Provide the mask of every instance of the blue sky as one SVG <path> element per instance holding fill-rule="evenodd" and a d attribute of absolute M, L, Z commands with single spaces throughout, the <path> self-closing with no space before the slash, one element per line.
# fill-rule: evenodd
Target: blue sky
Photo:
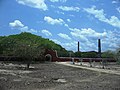
<path fill-rule="evenodd" d="M 98 38 L 100 38 L 102 43 L 102 51 L 111 50 L 115 50 L 120 44 L 120 1 L 118 0 L 0 0 L 0 36 L 15 34 L 17 34 L 23 32 L 28 32 L 41 36 L 45 38 L 48 38 L 58 44 L 59 44 L 68 50 L 78 51 L 77 50 L 77 43 L 79 40 L 80 44 L 80 50 L 83 51 L 93 51 L 93 50 L 97 51 L 97 42 Z"/>

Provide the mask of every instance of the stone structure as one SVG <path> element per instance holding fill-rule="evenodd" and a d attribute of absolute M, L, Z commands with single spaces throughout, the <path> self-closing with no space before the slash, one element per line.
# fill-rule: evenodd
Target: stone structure
<path fill-rule="evenodd" d="M 111 58 L 83 58 L 69 57 L 58 57 L 57 52 L 58 51 L 53 50 L 49 50 L 47 49 L 45 53 L 45 57 L 49 56 L 49 59 L 51 59 L 46 61 L 57 62 L 62 62 L 71 61 L 72 62 L 74 58 L 74 62 L 82 62 L 80 61 L 85 62 L 91 62 L 89 61 L 93 62 L 95 61 L 96 62 L 102 62 L 103 59 L 109 62 L 115 62 L 115 60 Z"/>
<path fill-rule="evenodd" d="M 80 51 L 79 48 L 79 40 L 78 43 L 78 53 Z"/>
<path fill-rule="evenodd" d="M 101 41 L 102 40 L 98 39 L 98 57 L 101 58 Z"/>

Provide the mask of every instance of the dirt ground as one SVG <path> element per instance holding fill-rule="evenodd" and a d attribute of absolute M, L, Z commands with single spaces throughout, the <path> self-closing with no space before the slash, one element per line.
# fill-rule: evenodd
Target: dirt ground
<path fill-rule="evenodd" d="M 11 64 L 13 63 L 6 64 L 0 63 L 0 90 L 120 90 L 120 75 L 108 74 L 94 71 L 83 69 L 71 67 L 63 65 L 52 63 L 46 63 L 36 64 L 32 64 L 29 70 L 27 70 L 25 69 L 25 65 Z"/>

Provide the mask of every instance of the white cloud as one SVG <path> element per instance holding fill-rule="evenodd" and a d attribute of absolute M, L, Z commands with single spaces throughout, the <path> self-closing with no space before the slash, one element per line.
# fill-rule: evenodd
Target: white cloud
<path fill-rule="evenodd" d="M 114 50 L 119 47 L 117 46 L 120 45 L 119 41 L 120 43 L 120 36 L 115 35 L 118 33 L 120 34 L 120 31 L 115 32 L 113 31 L 108 31 L 107 33 L 107 37 L 102 40 L 102 44 L 104 45 L 103 48 L 104 51 L 106 48 L 112 50 Z"/>
<path fill-rule="evenodd" d="M 64 24 L 65 27 L 69 28 L 68 24 Z"/>
<path fill-rule="evenodd" d="M 49 39 L 58 44 L 62 44 L 61 43 L 59 40 L 55 39 Z"/>
<path fill-rule="evenodd" d="M 71 40 L 71 38 L 66 34 L 60 33 L 57 35 L 64 39 Z"/>
<path fill-rule="evenodd" d="M 29 27 L 27 26 L 23 26 L 25 27 L 21 27 L 19 30 L 23 32 L 28 32 L 33 33 L 37 33 L 38 31 L 34 29 L 29 29 Z"/>
<path fill-rule="evenodd" d="M 71 17 L 75 17 L 75 15 L 70 14 L 69 16 Z"/>
<path fill-rule="evenodd" d="M 100 37 L 102 44 L 102 51 L 109 50 L 114 50 L 118 47 L 120 40 L 120 36 L 117 34 L 120 34 L 120 31 L 118 30 L 114 31 L 116 30 L 104 30 L 104 32 L 97 32 L 94 30 L 90 28 L 87 29 L 83 28 L 85 29 L 81 29 L 73 28 L 75 29 L 70 28 L 71 32 L 69 33 L 73 36 L 71 37 L 75 39 L 73 40 L 80 41 L 81 49 L 84 51 L 92 50 L 96 50 L 97 52 L 97 41 Z"/>
<path fill-rule="evenodd" d="M 115 16 L 110 16 L 112 17 L 108 20 L 106 20 L 106 22 L 113 26 L 118 27 L 120 28 L 120 20 Z"/>
<path fill-rule="evenodd" d="M 120 7 L 119 7 L 117 8 L 116 9 L 120 14 Z"/>
<path fill-rule="evenodd" d="M 71 7 L 63 6 L 59 6 L 58 8 L 64 11 L 74 11 L 79 12 L 80 8 L 78 7 Z"/>
<path fill-rule="evenodd" d="M 56 11 L 56 13 L 60 14 L 64 14 L 62 15 L 66 14 L 64 12 Z"/>
<path fill-rule="evenodd" d="M 29 27 L 27 26 L 23 26 L 25 27 L 20 28 L 20 31 L 24 32 L 37 33 L 37 30 L 27 28 Z"/>
<path fill-rule="evenodd" d="M 91 51 L 96 50 L 96 45 L 94 43 L 87 41 L 89 42 L 83 42 L 85 43 L 81 42 L 80 43 L 80 51 Z M 66 48 L 66 49 L 71 51 L 72 50 L 76 52 L 77 51 L 78 43 L 77 41 L 73 40 L 72 41 L 64 43 L 61 43 L 62 46 Z"/>
<path fill-rule="evenodd" d="M 23 26 L 25 27 L 21 27 L 20 30 L 23 32 L 25 32 L 29 30 L 28 26 Z"/>
<path fill-rule="evenodd" d="M 48 9 L 47 5 L 45 4 L 45 0 L 15 0 L 20 4 L 25 5 L 35 8 L 42 10 L 44 10 L 44 11 Z"/>
<path fill-rule="evenodd" d="M 100 33 L 99 33 L 94 30 L 90 28 L 86 29 L 81 29 L 81 32 L 80 33 L 85 36 L 93 38 L 101 38 L 106 37 L 106 32 Z"/>
<path fill-rule="evenodd" d="M 38 31 L 34 29 L 29 29 L 28 32 L 37 33 Z"/>
<path fill-rule="evenodd" d="M 9 26 L 13 29 L 17 29 L 23 32 L 26 32 L 37 33 L 37 30 L 31 29 L 28 28 L 30 27 L 23 25 L 25 24 L 21 23 L 22 22 L 18 20 L 14 20 L 14 21 L 9 23 Z"/>
<path fill-rule="evenodd" d="M 44 20 L 50 24 L 55 25 L 56 24 L 60 24 L 61 25 L 65 23 L 63 20 L 64 19 L 58 18 L 60 19 L 54 19 L 50 17 L 46 16 L 45 15 Z"/>
<path fill-rule="evenodd" d="M 68 50 L 78 51 L 77 50 L 77 41 L 81 42 L 80 43 L 80 50 L 83 51 L 97 51 L 98 49 L 98 45 L 97 41 L 98 43 L 98 38 L 102 39 L 101 40 L 102 47 L 102 51 L 110 50 L 114 50 L 118 47 L 120 40 L 120 35 L 119 37 L 120 31 L 118 30 L 105 30 L 102 32 L 98 32 L 90 28 L 85 29 L 87 28 L 80 29 L 74 28 L 75 29 L 71 28 L 70 27 L 71 32 L 70 33 L 72 36 L 70 40 L 68 39 L 66 39 L 70 41 L 65 41 L 65 42 L 57 40 L 58 39 L 54 39 L 51 41 L 57 42 L 55 43 L 59 44 Z M 67 35 L 66 37 L 66 34 L 60 33 L 58 35 L 63 38 L 65 39 L 70 36 Z"/>
<path fill-rule="evenodd" d="M 72 51 L 70 50 L 76 51 L 77 47 L 77 42 L 75 41 L 71 41 L 73 42 L 61 43 L 62 46 L 66 48 L 66 49 Z"/>
<path fill-rule="evenodd" d="M 114 4 L 115 4 L 119 2 L 118 0 L 114 1 L 111 2 Z"/>
<path fill-rule="evenodd" d="M 71 35 L 75 37 L 79 37 L 78 38 L 82 40 L 80 41 L 87 41 L 89 38 L 94 39 L 102 38 L 106 37 L 107 33 L 105 32 L 101 33 L 97 32 L 94 30 L 90 28 L 86 29 L 86 28 L 81 29 L 73 28 L 75 29 L 70 29 L 72 30 Z"/>
<path fill-rule="evenodd" d="M 49 0 L 52 2 L 66 2 L 68 0 Z"/>
<path fill-rule="evenodd" d="M 71 22 L 71 20 L 69 19 L 66 20 L 69 22 Z"/>
<path fill-rule="evenodd" d="M 93 15 L 98 19 L 103 22 L 105 22 L 115 27 L 116 27 L 120 28 L 120 20 L 115 16 L 111 16 L 111 18 L 110 19 L 106 18 L 106 14 L 105 16 L 104 11 L 103 9 L 99 10 L 98 11 L 94 5 L 92 8 L 84 8 L 84 10 L 88 13 Z"/>
<path fill-rule="evenodd" d="M 20 28 L 25 26 L 18 20 L 14 20 L 16 21 L 9 23 L 9 26 L 13 28 Z"/>
<path fill-rule="evenodd" d="M 47 36 L 52 36 L 52 32 L 51 34 L 48 30 L 42 30 L 41 32 Z"/>
<path fill-rule="evenodd" d="M 73 36 L 74 39 L 79 40 L 82 42 L 88 41 L 87 40 L 87 38 L 80 33 L 82 31 L 80 29 L 74 28 L 75 29 L 70 29 L 73 31 L 69 33 Z"/>
<path fill-rule="evenodd" d="M 92 8 L 84 8 L 85 11 L 91 14 L 95 15 L 95 17 L 102 21 L 105 21 L 106 19 L 104 12 L 104 10 L 103 9 L 99 10 L 94 9 L 97 7 L 93 6 Z"/>

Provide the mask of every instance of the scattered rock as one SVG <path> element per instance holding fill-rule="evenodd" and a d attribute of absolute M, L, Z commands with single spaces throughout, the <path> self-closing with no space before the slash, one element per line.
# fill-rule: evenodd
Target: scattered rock
<path fill-rule="evenodd" d="M 52 81 L 55 82 L 66 83 L 67 81 L 65 79 L 57 78 L 53 78 Z"/>
<path fill-rule="evenodd" d="M 0 77 L 1 80 L 7 81 L 7 78 L 3 77 Z"/>

